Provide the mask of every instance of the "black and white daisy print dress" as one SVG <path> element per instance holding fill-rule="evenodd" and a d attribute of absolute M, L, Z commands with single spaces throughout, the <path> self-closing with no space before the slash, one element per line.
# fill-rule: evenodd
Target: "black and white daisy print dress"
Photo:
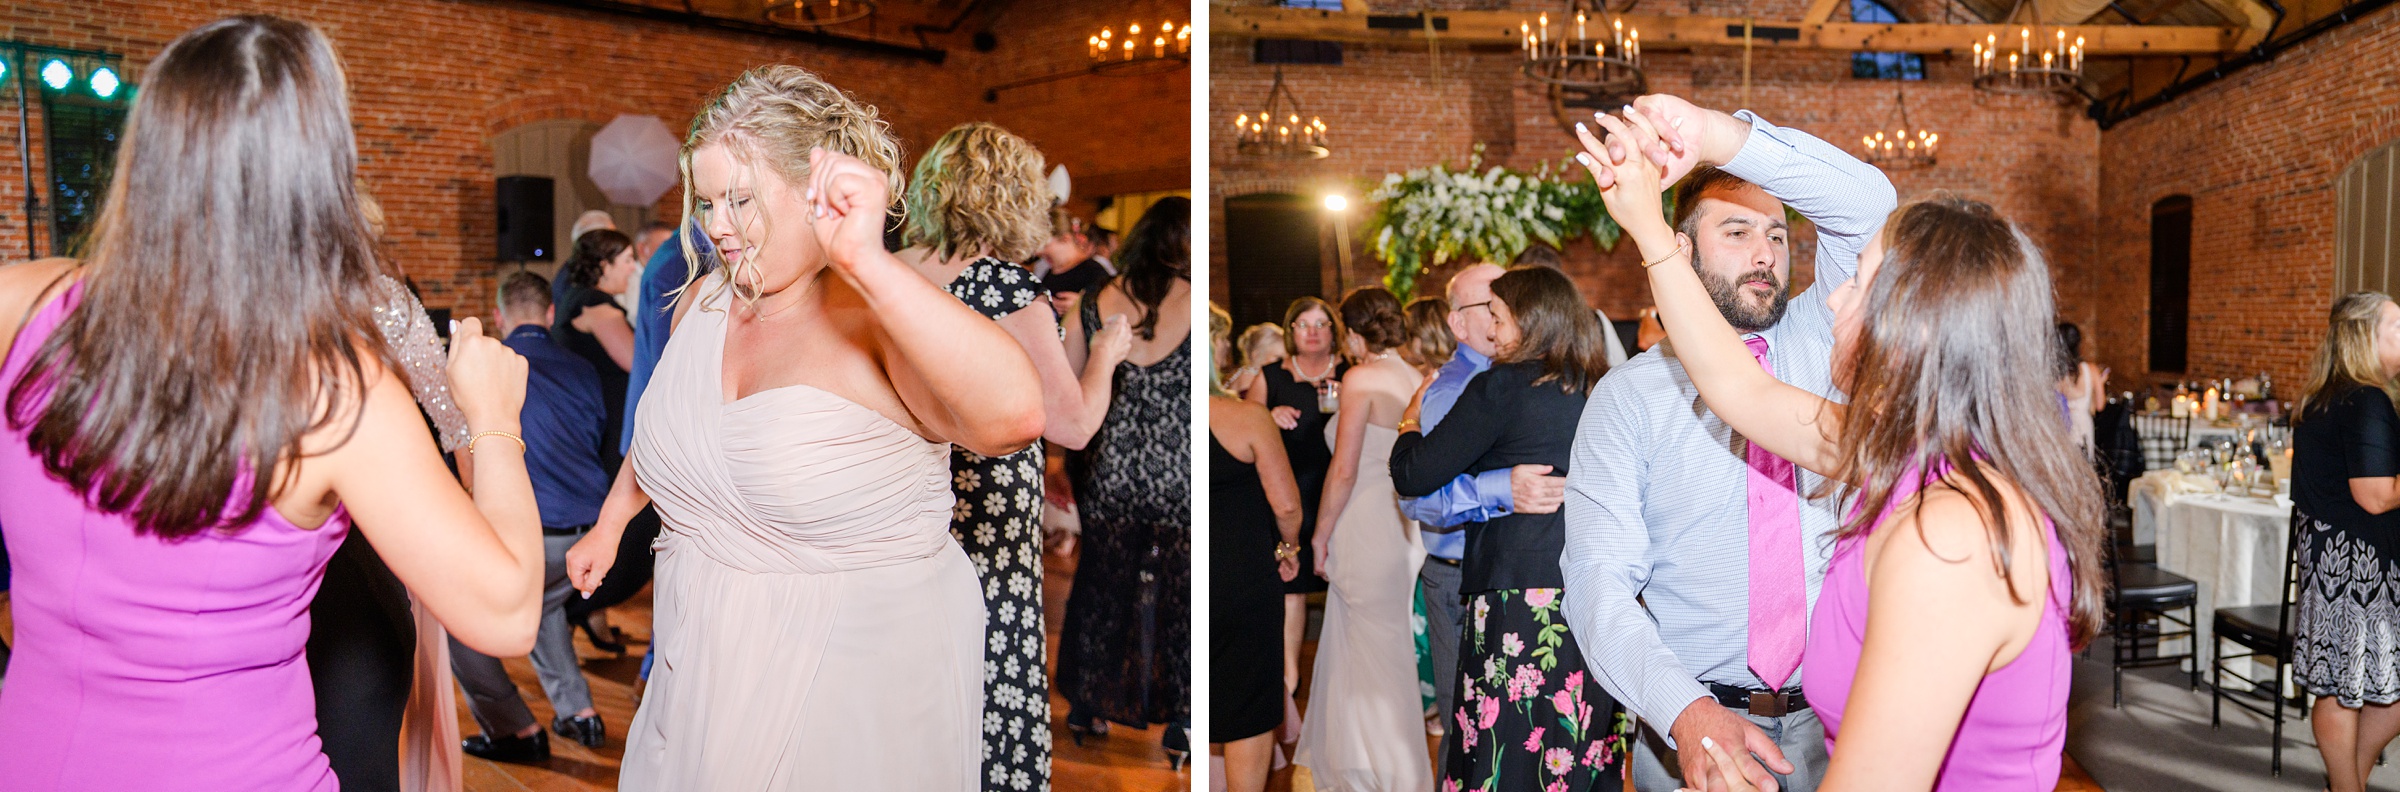
<path fill-rule="evenodd" d="M 976 567 L 987 609 L 984 685 L 982 788 L 988 792 L 1021 792 L 1050 789 L 1049 689 L 1044 666 L 1041 537 L 1044 453 L 1038 441 L 1020 452 L 991 458 L 954 446 L 952 457 L 954 508 L 951 530 Z M 1038 280 L 1024 268 L 988 257 L 972 263 L 945 287 L 951 294 L 994 321 L 1034 304 L 1039 296 Z"/>

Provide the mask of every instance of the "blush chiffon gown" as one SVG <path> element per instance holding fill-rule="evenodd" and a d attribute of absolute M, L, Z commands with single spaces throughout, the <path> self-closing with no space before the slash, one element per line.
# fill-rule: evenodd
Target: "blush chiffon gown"
<path fill-rule="evenodd" d="M 671 339 L 638 409 L 631 463 L 665 523 L 657 541 L 654 632 L 658 659 L 647 694 L 630 728 L 619 786 L 623 790 L 978 790 L 985 610 L 973 566 L 951 534 L 950 446 L 927 440 L 872 410 L 805 384 L 781 387 L 728 402 L 720 387 L 729 293 L 714 275 L 699 287 L 704 298 Z"/>

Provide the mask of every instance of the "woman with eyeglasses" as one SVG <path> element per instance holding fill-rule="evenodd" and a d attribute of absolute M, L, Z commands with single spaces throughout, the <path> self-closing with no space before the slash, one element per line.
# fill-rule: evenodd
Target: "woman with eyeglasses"
<path fill-rule="evenodd" d="M 1349 368 L 1339 349 L 1346 331 L 1326 300 L 1306 295 L 1289 304 L 1284 322 L 1286 357 L 1278 363 L 1264 367 L 1242 397 L 1267 408 L 1282 437 L 1288 460 L 1303 498 L 1300 571 L 1294 579 L 1285 583 L 1285 624 L 1284 653 L 1286 690 L 1296 692 L 1300 677 L 1299 655 L 1306 621 L 1306 595 L 1327 590 L 1327 583 L 1315 568 L 1313 557 L 1308 551 L 1314 536 L 1319 498 L 1333 456 L 1324 431 L 1337 408 L 1338 384 Z M 1298 740 L 1300 721 L 1296 707 L 1288 707 L 1280 742 L 1288 744 Z"/>

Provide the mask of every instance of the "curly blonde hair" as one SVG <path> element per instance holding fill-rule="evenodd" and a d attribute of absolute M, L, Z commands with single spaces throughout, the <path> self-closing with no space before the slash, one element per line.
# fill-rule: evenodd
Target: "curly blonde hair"
<path fill-rule="evenodd" d="M 743 74 L 707 102 L 695 116 L 678 160 L 684 183 L 683 212 L 686 218 L 697 217 L 692 174 L 693 152 L 717 142 L 726 145 L 738 159 L 755 168 L 763 164 L 793 186 L 809 184 L 811 149 L 820 148 L 856 158 L 887 175 L 894 210 L 904 187 L 899 144 L 873 106 L 861 103 L 815 74 L 796 66 L 778 64 L 758 67 Z M 744 256 L 739 263 L 727 265 L 725 284 L 758 283 L 755 257 Z M 697 247 L 689 234 L 681 240 L 688 260 L 699 261 Z M 697 274 L 687 274 L 684 289 L 697 279 Z M 771 226 L 774 218 L 759 218 Z"/>
<path fill-rule="evenodd" d="M 989 249 L 988 255 L 1012 262 L 1027 259 L 1048 240 L 1050 194 L 1042 172 L 1043 156 L 1028 142 L 988 122 L 972 122 L 952 128 L 934 143 L 917 162 L 904 202 L 907 219 L 902 244 L 929 247 L 937 258 L 946 260 L 960 253 Z"/>

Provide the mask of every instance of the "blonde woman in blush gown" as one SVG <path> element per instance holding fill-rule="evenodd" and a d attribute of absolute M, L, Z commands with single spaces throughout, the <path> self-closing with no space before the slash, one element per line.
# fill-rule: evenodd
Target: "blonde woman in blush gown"
<path fill-rule="evenodd" d="M 1008 334 L 884 250 L 882 228 L 900 179 L 897 146 L 875 112 L 801 68 L 778 64 L 747 73 L 701 108 L 683 150 L 687 213 L 709 237 L 725 266 L 680 293 L 677 326 L 638 409 L 631 454 L 594 531 L 568 553 L 572 582 L 587 593 L 603 579 L 629 519 L 653 498 L 665 525 L 656 541 L 655 665 L 649 689 L 629 731 L 619 788 L 627 790 L 977 790 L 980 767 L 985 610 L 972 563 L 951 535 L 950 443 L 992 457 L 1022 449 L 1043 431 L 1042 393 L 1031 362 Z"/>
<path fill-rule="evenodd" d="M 1326 430 L 1335 452 L 1322 494 L 1319 528 L 1312 542 L 1317 567 L 1330 583 L 1309 702 L 1294 762 L 1308 768 L 1318 790 L 1350 792 L 1423 792 L 1433 788 L 1411 622 L 1417 575 L 1426 553 L 1418 529 L 1400 513 L 1388 463 L 1403 410 L 1425 379 L 1396 349 L 1407 340 L 1403 310 L 1397 299 L 1380 287 L 1364 287 L 1347 295 L 1339 307 L 1341 322 L 1366 353 L 1342 380 L 1337 418 Z"/>

